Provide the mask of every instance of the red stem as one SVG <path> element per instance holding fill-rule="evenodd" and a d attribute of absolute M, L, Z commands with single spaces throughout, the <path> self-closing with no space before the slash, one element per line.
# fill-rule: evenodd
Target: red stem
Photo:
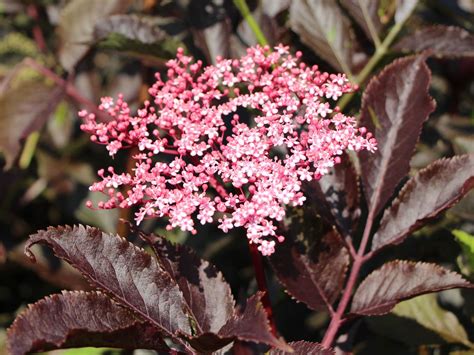
<path fill-rule="evenodd" d="M 339 329 L 343 322 L 343 316 L 351 298 L 360 270 L 366 259 L 364 255 L 369 239 L 375 215 L 373 208 L 369 213 L 359 248 L 357 253 L 354 257 L 354 261 L 352 265 L 351 272 L 337 309 L 334 315 L 332 316 L 331 321 L 323 339 L 322 346 L 328 348 L 332 345 Z"/>
<path fill-rule="evenodd" d="M 24 61 L 26 65 L 31 67 L 46 77 L 50 79 L 59 86 L 64 87 L 66 94 L 79 104 L 79 105 L 86 106 L 90 112 L 94 113 L 100 120 L 105 121 L 111 121 L 109 115 L 102 111 L 100 111 L 96 105 L 88 99 L 81 95 L 77 89 L 70 83 L 65 80 L 49 69 L 40 64 L 34 60 L 30 58 L 26 58 Z"/>
<path fill-rule="evenodd" d="M 38 23 L 39 17 L 37 8 L 34 4 L 30 4 L 27 8 L 27 14 L 35 21 L 35 25 L 33 27 L 32 31 L 33 37 L 38 47 L 41 52 L 46 52 L 47 49 L 46 42 L 43 35 L 41 28 Z"/>
<path fill-rule="evenodd" d="M 273 335 L 277 336 L 277 330 L 275 321 L 273 316 L 273 312 L 269 295 L 269 293 L 266 281 L 264 268 L 262 255 L 258 250 L 256 244 L 248 243 L 254 269 L 258 290 L 263 292 L 262 303 L 267 315 Z M 222 198 L 226 198 L 228 196 L 227 192 L 222 185 L 221 186 L 215 178 L 211 178 L 210 184 Z"/>
<path fill-rule="evenodd" d="M 267 285 L 266 281 L 264 268 L 262 255 L 258 250 L 256 244 L 248 243 L 251 255 L 255 273 L 257 284 L 259 291 L 263 292 L 262 303 L 267 315 L 273 335 L 277 336 L 277 330 L 275 322 Z"/>

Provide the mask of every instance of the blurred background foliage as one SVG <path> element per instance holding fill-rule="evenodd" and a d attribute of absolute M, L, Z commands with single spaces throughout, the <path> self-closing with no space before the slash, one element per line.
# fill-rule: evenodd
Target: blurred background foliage
<path fill-rule="evenodd" d="M 84 223 L 97 226 L 108 232 L 125 232 L 119 218 L 130 219 L 132 211 L 91 211 L 84 206 L 87 199 L 98 200 L 101 196 L 89 195 L 88 186 L 95 180 L 98 167 L 112 165 L 122 172 L 127 165 L 127 154 L 123 153 L 112 161 L 103 147 L 92 144 L 79 128 L 78 110 L 95 106 L 101 96 L 123 94 L 132 107 L 137 108 L 146 96 L 146 89 L 154 81 L 153 72 L 164 70 L 166 60 L 172 58 L 178 47 L 211 65 L 215 56 L 237 57 L 258 40 L 231 0 L 30 0 L 0 0 L 0 354 L 5 354 L 5 330 L 26 305 L 62 288 L 83 289 L 89 285 L 67 265 L 57 260 L 46 249 L 35 253 L 42 256 L 33 265 L 23 255 L 23 243 L 29 234 L 52 225 Z M 368 1 L 365 15 L 361 10 L 359 1 L 343 0 L 324 1 L 261 0 L 248 2 L 249 8 L 270 44 L 285 43 L 294 51 L 302 49 L 305 61 L 328 71 L 344 71 L 362 87 L 377 71 L 402 53 L 395 45 L 378 52 L 380 39 L 394 33 L 393 44 L 425 27 L 436 25 L 456 26 L 464 30 L 458 34 L 472 39 L 460 57 L 446 49 L 444 55 L 429 59 L 428 63 L 433 73 L 431 92 L 437 103 L 437 108 L 425 125 L 411 165 L 414 173 L 438 158 L 474 151 L 474 48 L 471 34 L 474 30 L 474 3 L 470 0 L 420 0 L 395 34 L 392 29 L 397 26 L 396 11 L 410 1 L 384 0 Z M 401 302 L 389 315 L 355 322 L 345 329 L 338 342 L 352 344 L 357 354 L 474 354 L 474 293 L 470 290 L 453 290 Z M 431 261 L 462 272 L 466 277 L 474 281 L 474 195 L 471 191 L 456 207 L 417 233 L 401 246 L 389 249 L 379 256 L 380 260 L 396 258 Z M 177 231 L 167 232 L 160 221 L 148 221 L 143 227 L 192 246 L 203 257 L 213 262 L 224 274 L 238 300 L 255 291 L 256 287 L 246 243 L 242 235 L 225 235 L 214 226 L 204 226 L 195 237 Z M 312 312 L 286 295 L 274 278 L 270 277 L 270 288 L 279 330 L 287 340 L 320 340 L 328 321 L 327 313 Z M 301 232 L 315 234 L 325 228 L 317 213 L 305 210 Z M 54 351 L 63 354 L 119 354 L 120 350 L 88 349 Z M 361 89 L 346 105 L 345 111 L 358 116 Z M 363 15 L 372 16 L 374 28 L 367 28 Z M 370 69 L 366 65 L 375 55 L 379 58 Z"/>

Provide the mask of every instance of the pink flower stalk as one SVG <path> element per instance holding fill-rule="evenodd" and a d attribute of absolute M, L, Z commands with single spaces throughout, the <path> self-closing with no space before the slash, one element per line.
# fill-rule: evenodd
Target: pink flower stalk
<path fill-rule="evenodd" d="M 286 47 L 279 45 L 272 51 L 267 47 L 258 46 L 247 49 L 247 55 L 239 59 L 217 59 L 217 64 L 203 68 L 202 61 L 194 62 L 179 49 L 175 60 L 169 60 L 166 82 L 156 73 L 156 82 L 148 91 L 154 102 L 146 101 L 134 116 L 120 95 L 116 101 L 109 97 L 102 98 L 99 109 L 108 113 L 114 119 L 109 122 L 98 122 L 94 114 L 82 110 L 79 114 L 84 120 L 81 129 L 91 134 L 91 140 L 105 145 L 112 157 L 121 149 L 136 146 L 141 153 L 134 156 L 135 166 L 132 173 L 116 173 L 112 167 L 98 172 L 102 181 L 93 184 L 89 189 L 105 193 L 109 198 L 97 206 L 103 209 L 139 206 L 135 219 L 138 225 L 145 218 L 168 217 L 168 229 L 177 227 L 194 234 L 196 219 L 202 224 L 218 221 L 220 229 L 226 232 L 235 227 L 245 227 L 250 243 L 258 244 L 258 250 L 264 255 L 273 254 L 277 242 L 282 242 L 285 238 L 277 233 L 277 224 L 284 219 L 286 205 L 298 206 L 304 203 L 305 197 L 301 189 L 302 182 L 318 179 L 337 163 L 345 150 L 376 150 L 376 140 L 364 128 L 356 128 L 355 118 L 343 115 L 329 103 L 354 89 L 343 74 L 330 74 L 318 71 L 317 65 L 310 67 L 299 61 L 301 54 L 291 55 Z M 239 108 L 246 108 L 251 118 L 248 123 L 237 113 Z M 118 190 L 125 186 L 130 188 L 125 196 Z"/>

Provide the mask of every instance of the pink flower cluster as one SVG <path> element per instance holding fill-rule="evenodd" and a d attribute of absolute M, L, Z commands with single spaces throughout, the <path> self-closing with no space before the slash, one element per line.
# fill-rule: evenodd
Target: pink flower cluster
<path fill-rule="evenodd" d="M 166 82 L 156 73 L 156 83 L 148 90 L 153 102 L 146 101 L 134 116 L 120 95 L 116 101 L 109 97 L 103 98 L 99 109 L 108 113 L 114 119 L 108 122 L 98 122 L 93 114 L 81 110 L 80 115 L 84 121 L 81 128 L 92 135 L 91 140 L 105 145 L 112 157 L 120 149 L 136 146 L 141 153 L 134 155 L 135 167 L 132 173 L 116 173 L 112 167 L 98 172 L 102 180 L 92 185 L 90 190 L 104 192 L 109 198 L 97 206 L 104 209 L 138 206 L 135 222 L 139 223 L 145 218 L 168 217 L 168 229 L 177 227 L 195 234 L 196 219 L 202 224 L 218 221 L 220 229 L 226 232 L 235 227 L 245 227 L 249 242 L 257 244 L 262 255 L 271 255 L 274 251 L 276 241 L 282 242 L 285 238 L 277 233 L 277 226 L 284 218 L 286 205 L 298 206 L 303 204 L 305 197 L 301 189 L 302 182 L 318 179 L 340 160 L 340 156 L 346 150 L 376 150 L 376 140 L 363 128 L 357 128 L 353 117 L 344 116 L 337 108 L 331 108 L 330 102 L 353 90 L 344 75 L 319 72 L 317 66 L 310 67 L 299 61 L 301 54 L 291 55 L 287 47 L 280 45 L 273 49 L 257 46 L 248 49 L 246 55 L 239 59 L 218 59 L 216 65 L 204 67 L 201 61 L 194 62 L 179 49 L 176 58 L 167 63 Z M 119 191 L 127 185 L 127 194 Z"/>

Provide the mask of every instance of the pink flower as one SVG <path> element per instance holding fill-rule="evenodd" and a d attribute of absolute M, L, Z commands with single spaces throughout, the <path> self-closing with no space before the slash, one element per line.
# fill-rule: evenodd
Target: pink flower
<path fill-rule="evenodd" d="M 224 232 L 237 227 L 245 227 L 250 242 L 256 244 L 263 255 L 273 254 L 277 242 L 281 242 L 285 239 L 277 234 L 277 226 L 284 218 L 286 205 L 298 206 L 304 203 L 305 197 L 301 189 L 302 182 L 319 178 L 338 162 L 345 149 L 376 151 L 376 140 L 364 128 L 356 128 L 355 119 L 333 111 L 330 100 L 335 100 L 354 89 L 343 74 L 330 74 L 318 71 L 318 66 L 309 67 L 299 61 L 300 53 L 295 56 L 290 54 L 288 48 L 281 45 L 272 51 L 267 47 L 256 46 L 248 49 L 245 57 L 232 60 L 219 58 L 216 65 L 204 67 L 200 61 L 195 63 L 179 49 L 176 59 L 168 61 L 167 82 L 162 81 L 160 74 L 156 74 L 156 83 L 148 90 L 154 102 L 146 102 L 134 116 L 120 95 L 115 102 L 111 97 L 103 98 L 99 108 L 114 118 L 109 122 L 98 122 L 93 114 L 83 111 L 79 113 L 84 122 L 80 128 L 92 135 L 91 140 L 106 145 L 110 155 L 114 157 L 118 150 L 133 146 L 137 146 L 141 153 L 134 156 L 135 166 L 132 174 L 117 174 L 112 168 L 98 173 L 102 180 L 90 186 L 92 191 L 100 191 L 108 196 L 107 201 L 99 203 L 99 208 L 109 208 L 138 206 L 137 224 L 146 218 L 168 217 L 168 229 L 176 227 L 195 233 L 195 219 L 204 224 L 217 221 Z M 241 107 L 249 110 L 250 122 L 236 112 Z M 123 186 L 129 186 L 126 197 L 119 190 Z"/>

